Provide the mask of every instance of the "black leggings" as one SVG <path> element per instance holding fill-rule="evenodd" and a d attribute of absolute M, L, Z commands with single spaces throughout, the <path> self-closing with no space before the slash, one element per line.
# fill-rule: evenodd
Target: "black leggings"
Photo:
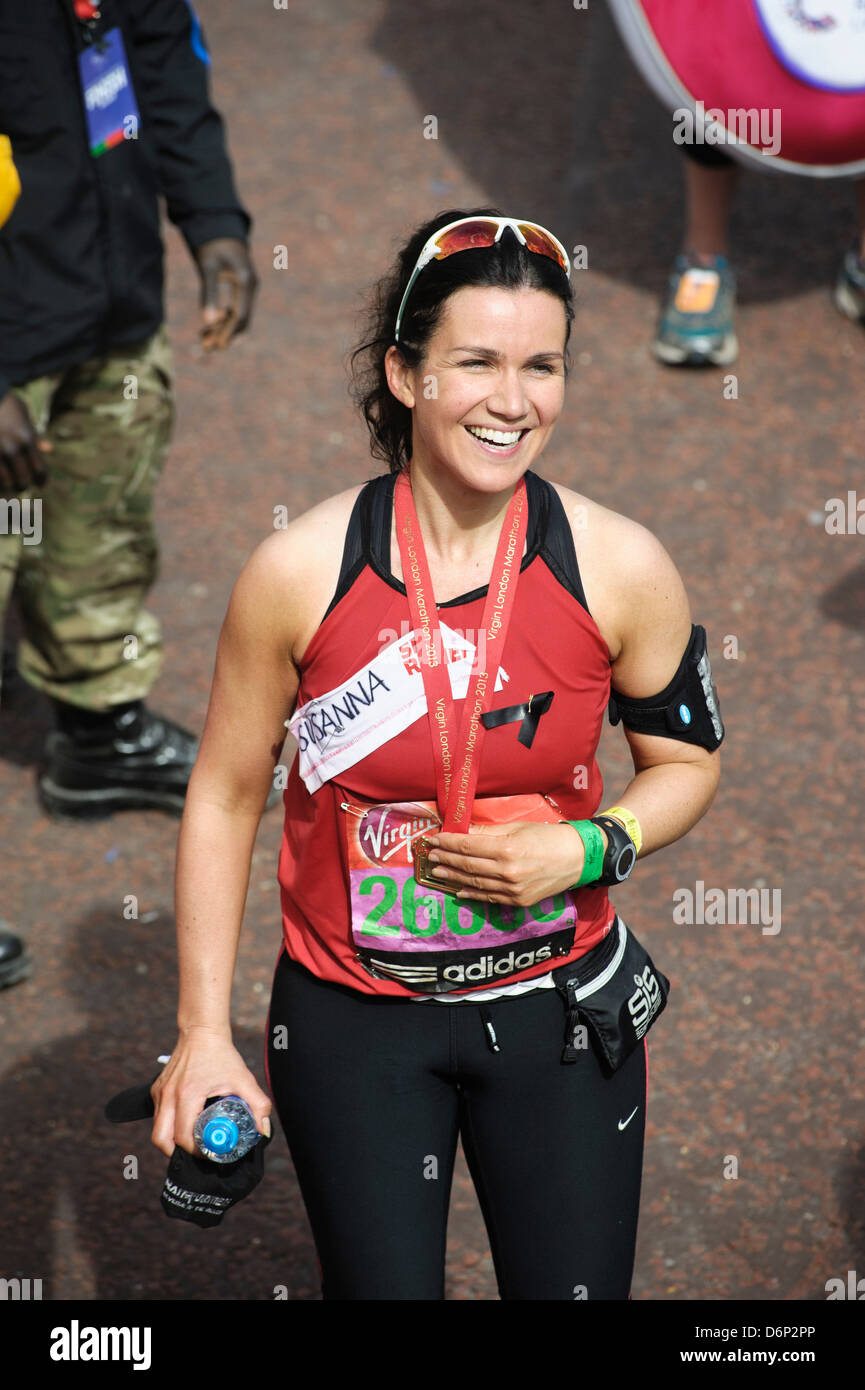
<path fill-rule="evenodd" d="M 612 1077 L 605 1077 L 591 1047 L 573 1065 L 561 1062 L 566 1017 L 564 1002 L 554 989 L 481 1005 L 375 997 L 320 980 L 281 952 L 276 968 L 268 1027 L 267 1062 L 273 1100 L 289 1146 L 317 1247 L 325 1299 L 443 1300 L 447 1214 L 458 1134 L 461 1138 L 485 1220 L 501 1298 L 521 1300 L 628 1299 L 633 1266 L 639 1202 L 647 1084 L 646 1047 L 639 1047 Z M 500 1051 L 494 1052 L 486 1022 L 491 1022 Z"/>

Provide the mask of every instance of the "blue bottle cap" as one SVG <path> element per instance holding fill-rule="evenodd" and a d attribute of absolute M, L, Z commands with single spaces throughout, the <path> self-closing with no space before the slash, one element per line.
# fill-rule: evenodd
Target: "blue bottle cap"
<path fill-rule="evenodd" d="M 203 1146 L 215 1153 L 223 1154 L 230 1152 L 237 1146 L 239 1139 L 239 1131 L 237 1126 L 231 1119 L 223 1117 L 218 1119 L 212 1119 L 205 1124 L 202 1133 L 202 1142 Z"/>

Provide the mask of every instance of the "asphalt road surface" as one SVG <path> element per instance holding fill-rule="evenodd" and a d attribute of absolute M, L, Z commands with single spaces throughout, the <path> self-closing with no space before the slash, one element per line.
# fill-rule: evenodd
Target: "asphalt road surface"
<path fill-rule="evenodd" d="M 708 816 L 682 841 L 645 861 L 614 901 L 673 982 L 669 1009 L 653 1031 L 643 1202 L 632 1297 L 636 1300 L 826 1300 L 826 1281 L 865 1267 L 865 1164 L 862 789 L 865 669 L 865 556 L 862 535 L 828 533 L 825 503 L 863 484 L 865 331 L 838 315 L 829 288 L 854 227 L 850 184 L 746 175 L 733 221 L 741 353 L 733 369 L 685 372 L 661 368 L 647 350 L 683 213 L 680 164 L 667 117 L 632 70 L 603 7 L 451 0 L 295 0 L 290 10 L 201 0 L 217 104 L 225 115 L 240 192 L 254 218 L 253 251 L 262 283 L 253 330 L 225 354 L 205 359 L 196 343 L 197 279 L 177 232 L 168 226 L 168 318 L 176 355 L 178 422 L 157 502 L 163 569 L 150 601 L 164 625 L 168 660 L 148 703 L 198 731 L 203 725 L 218 634 L 235 576 L 282 506 L 292 515 L 378 471 L 346 391 L 346 354 L 358 338 L 361 298 L 410 229 L 440 209 L 488 202 L 551 226 L 568 246 L 585 245 L 568 404 L 540 471 L 647 525 L 667 546 L 685 579 L 694 620 L 706 626 L 727 729 L 720 794 Z M 119 1300 L 320 1298 L 315 1250 L 283 1136 L 276 1135 L 262 1186 L 212 1233 L 165 1220 L 157 1203 L 165 1161 L 148 1143 L 148 1125 L 108 1127 L 100 1108 L 115 1090 L 152 1077 L 174 1040 L 173 867 L 178 822 L 159 814 L 125 814 L 93 827 L 49 821 L 35 798 L 34 774 L 52 718 L 44 697 L 10 681 L 0 722 L 0 809 L 4 850 L 0 912 L 30 943 L 32 979 L 2 993 L 0 1275 L 43 1278 L 45 1299 Z M 233 997 L 239 1045 L 261 1079 L 264 1018 L 281 933 L 275 868 L 282 826 L 279 808 L 262 818 Z M 461 1153 L 453 1186 L 447 1262 L 448 1299 L 497 1299 L 484 1225 Z M 674 921 L 674 893 L 763 888 L 759 920 L 691 924 Z M 621 730 L 605 731 L 601 763 L 611 797 L 625 785 L 630 765 Z M 137 920 L 123 917 L 128 894 L 139 900 Z"/>

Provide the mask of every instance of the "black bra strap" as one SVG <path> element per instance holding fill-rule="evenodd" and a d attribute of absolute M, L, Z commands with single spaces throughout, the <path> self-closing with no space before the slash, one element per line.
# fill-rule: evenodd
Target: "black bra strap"
<path fill-rule="evenodd" d="M 371 490 L 370 501 L 368 555 L 374 567 L 381 573 L 390 574 L 391 538 L 394 493 L 397 474 L 390 473 L 374 480 Z"/>
<path fill-rule="evenodd" d="M 339 577 L 336 590 L 322 621 L 327 617 L 349 590 L 366 564 L 369 547 L 369 507 L 370 493 L 380 479 L 373 479 L 365 485 L 357 497 L 352 510 L 347 528 Z"/>
<path fill-rule="evenodd" d="M 588 611 L 577 559 L 572 530 L 567 518 L 562 502 L 556 490 L 552 485 L 545 483 L 549 499 L 549 514 L 544 541 L 541 548 L 542 557 L 558 582 Z"/>
<path fill-rule="evenodd" d="M 390 551 L 393 498 L 396 474 L 384 474 L 370 480 L 359 493 L 352 510 L 347 529 L 338 583 L 325 617 L 334 609 L 368 563 L 382 576 L 390 575 Z M 587 610 L 571 529 L 558 493 L 547 481 L 529 471 L 525 474 L 529 506 L 526 563 L 539 553 L 557 580 Z"/>

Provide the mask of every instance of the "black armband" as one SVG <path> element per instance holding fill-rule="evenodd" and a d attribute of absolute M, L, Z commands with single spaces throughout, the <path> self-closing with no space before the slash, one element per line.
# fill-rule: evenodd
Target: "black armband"
<path fill-rule="evenodd" d="M 706 645 L 706 632 L 702 626 L 692 625 L 691 637 L 678 669 L 669 684 L 655 696 L 633 699 L 612 690 L 608 710 L 611 724 L 616 725 L 621 720 L 626 728 L 635 732 L 677 739 L 714 751 L 723 742 L 724 732 L 717 692 L 712 675 Z"/>

